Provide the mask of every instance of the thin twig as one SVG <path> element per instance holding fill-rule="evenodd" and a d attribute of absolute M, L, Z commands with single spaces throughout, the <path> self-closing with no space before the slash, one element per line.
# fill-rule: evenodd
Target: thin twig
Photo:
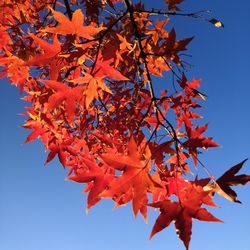
<path fill-rule="evenodd" d="M 71 21 L 72 17 L 72 11 L 70 7 L 70 5 L 68 1 L 69 0 L 64 0 L 64 2 L 68 16 Z"/>

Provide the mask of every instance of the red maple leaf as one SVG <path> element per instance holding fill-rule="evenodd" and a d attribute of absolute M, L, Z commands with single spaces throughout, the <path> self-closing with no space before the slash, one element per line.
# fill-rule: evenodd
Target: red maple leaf
<path fill-rule="evenodd" d="M 87 210 L 89 209 L 96 204 L 96 203 L 100 201 L 100 195 L 110 183 L 114 176 L 113 174 L 108 173 L 107 169 L 104 168 L 97 165 L 95 161 L 91 159 L 84 158 L 82 162 L 82 166 L 77 168 L 77 169 L 74 174 L 65 179 L 67 180 L 71 180 L 80 183 L 88 183 L 88 185 L 86 189 L 85 188 L 85 192 L 89 192 L 87 200 Z"/>
<path fill-rule="evenodd" d="M 116 80 L 121 81 L 125 81 L 129 80 L 128 78 L 123 75 L 117 70 L 112 66 L 111 65 L 113 61 L 113 59 L 105 60 L 104 62 L 103 58 L 99 57 L 96 63 L 95 69 L 93 73 L 94 77 L 102 77 L 100 78 L 107 77 Z"/>
<path fill-rule="evenodd" d="M 174 11 L 181 10 L 176 6 L 179 4 L 183 2 L 185 0 L 166 0 L 164 1 L 168 4 L 168 8 L 170 11 Z"/>
<path fill-rule="evenodd" d="M 220 195 L 229 200 L 233 202 L 242 203 L 238 200 L 236 192 L 232 190 L 231 186 L 244 185 L 249 182 L 250 182 L 250 176 L 245 174 L 237 175 L 238 170 L 239 172 L 243 165 L 247 160 L 246 158 L 245 160 L 239 163 L 232 167 L 224 173 L 221 177 L 217 179 L 215 183 L 207 185 L 206 189 L 212 191 L 213 193 L 216 192 Z"/>
<path fill-rule="evenodd" d="M 58 40 L 56 35 L 55 37 L 54 35 L 53 44 L 49 43 L 46 41 L 38 37 L 31 33 L 29 34 L 35 42 L 43 51 L 43 53 L 35 55 L 34 57 L 26 62 L 25 65 L 34 66 L 42 66 L 50 64 L 51 60 L 57 56 L 60 53 L 61 49 L 61 44 Z"/>
<path fill-rule="evenodd" d="M 49 70 L 50 74 L 50 79 L 53 80 L 57 80 L 60 70 L 63 66 L 63 62 L 62 58 L 59 57 L 59 53 L 61 52 L 61 44 L 58 40 L 56 35 L 55 35 L 53 40 L 53 44 L 51 44 L 44 40 L 38 37 L 31 33 L 30 32 L 30 36 L 35 42 L 43 51 L 43 53 L 35 55 L 34 57 L 27 61 L 24 65 L 31 66 L 44 66 L 48 65 L 50 66 Z"/>
<path fill-rule="evenodd" d="M 102 160 L 109 166 L 122 172 L 121 176 L 114 179 L 110 184 L 107 190 L 101 193 L 101 197 L 108 198 L 120 197 L 127 192 L 132 189 L 132 204 L 135 217 L 140 210 L 145 220 L 147 218 L 147 214 L 146 205 L 145 201 L 147 201 L 147 192 L 152 191 L 156 183 L 149 174 L 150 168 L 149 160 L 150 161 L 151 154 L 148 148 L 146 148 L 145 153 L 145 160 L 143 159 L 143 155 L 138 149 L 138 147 L 133 137 L 132 136 L 128 144 L 128 155 L 122 154 L 107 153 L 101 155 Z"/>
<path fill-rule="evenodd" d="M 24 143 L 27 143 L 32 141 L 36 139 L 37 138 L 41 137 L 41 139 L 43 142 L 47 141 L 47 136 L 45 135 L 47 131 L 42 125 L 40 121 L 29 120 L 31 121 L 27 121 L 22 127 L 29 129 L 33 129 L 33 132 L 30 133 L 26 139 Z"/>
<path fill-rule="evenodd" d="M 73 13 L 72 20 L 69 20 L 65 15 L 60 12 L 55 11 L 51 9 L 53 15 L 56 21 L 58 22 L 58 26 L 54 27 L 48 27 L 42 30 L 44 32 L 54 33 L 59 34 L 65 35 L 70 34 L 74 34 L 80 37 L 86 38 L 87 39 L 91 39 L 98 33 L 105 28 L 99 27 L 97 28 L 92 25 L 87 26 L 83 26 L 84 22 L 84 16 L 81 10 L 82 9 L 78 9 Z"/>
<path fill-rule="evenodd" d="M 85 106 L 87 110 L 90 104 L 94 99 L 98 99 L 98 97 L 102 97 L 103 94 L 101 93 L 104 91 L 108 93 L 112 94 L 112 92 L 105 84 L 103 77 L 99 77 L 97 76 L 93 77 L 92 75 L 85 73 L 86 74 L 82 77 L 77 78 L 72 81 L 80 85 L 82 84 L 87 86 L 85 88 L 84 95 L 86 96 L 85 101 Z"/>
<path fill-rule="evenodd" d="M 70 149 L 70 147 L 72 143 L 74 140 L 74 138 L 68 138 L 64 140 L 57 140 L 53 138 L 48 144 L 48 148 L 50 151 L 47 157 L 45 164 L 49 163 L 52 159 L 53 160 L 56 155 L 58 155 L 58 158 L 60 162 L 63 166 L 64 168 L 67 164 L 67 160 L 70 152 L 71 154 L 72 152 Z M 67 134 L 66 131 L 65 134 Z"/>
<path fill-rule="evenodd" d="M 181 193 L 180 202 L 176 202 L 169 200 L 160 201 L 155 203 L 149 204 L 149 206 L 159 208 L 161 213 L 158 217 L 153 227 L 150 237 L 151 238 L 157 233 L 165 228 L 169 226 L 172 221 L 174 222 L 177 234 L 184 244 L 187 250 L 188 250 L 192 232 L 192 218 L 204 221 L 219 222 L 223 222 L 215 217 L 204 208 L 201 207 L 204 199 L 208 196 L 209 192 L 204 191 L 201 186 L 191 185 Z"/>
<path fill-rule="evenodd" d="M 64 102 L 65 108 L 65 112 L 68 118 L 69 122 L 71 122 L 74 116 L 76 107 L 76 103 L 82 101 L 84 96 L 83 93 L 85 91 L 85 87 L 83 86 L 79 86 L 72 88 L 61 82 L 57 82 L 52 80 L 39 80 L 45 84 L 45 86 L 51 89 L 55 92 L 48 99 L 48 110 L 52 110 L 56 108 Z"/>

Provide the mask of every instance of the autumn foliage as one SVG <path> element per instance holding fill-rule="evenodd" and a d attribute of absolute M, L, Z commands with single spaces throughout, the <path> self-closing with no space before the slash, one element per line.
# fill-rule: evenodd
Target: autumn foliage
<path fill-rule="evenodd" d="M 28 118 L 23 126 L 31 131 L 25 142 L 31 142 L 39 137 L 48 153 L 46 164 L 57 157 L 64 168 L 68 170 L 67 180 L 85 184 L 84 192 L 88 194 L 87 201 L 87 210 L 104 198 L 112 198 L 116 208 L 130 202 L 135 216 L 140 213 L 146 221 L 149 207 L 157 208 L 160 214 L 153 227 L 150 238 L 173 222 L 179 237 L 188 249 L 191 236 L 193 219 L 220 222 L 220 220 L 211 214 L 203 205 L 216 206 L 212 196 L 217 193 L 231 201 L 239 202 L 236 194 L 230 187 L 234 185 L 243 185 L 250 181 L 250 175 L 236 175 L 245 161 L 238 164 L 217 179 L 210 175 L 199 156 L 203 151 L 218 145 L 212 138 L 206 135 L 208 125 L 202 123 L 199 111 L 206 96 L 199 91 L 200 80 L 187 80 L 185 65 L 182 58 L 192 38 L 177 38 L 176 32 L 171 21 L 171 16 L 202 17 L 199 13 L 184 13 L 179 6 L 185 0 L 162 0 L 163 9 L 157 10 L 153 6 L 145 8 L 143 1 L 119 0 L 63 0 L 1 0 L 0 8 L 0 77 L 7 77 L 12 84 L 17 86 L 28 104 L 24 115 Z M 208 177 L 200 179 L 194 172 L 201 166 Z M 223 27 L 219 21 L 213 18 L 206 20 L 218 27 Z"/>

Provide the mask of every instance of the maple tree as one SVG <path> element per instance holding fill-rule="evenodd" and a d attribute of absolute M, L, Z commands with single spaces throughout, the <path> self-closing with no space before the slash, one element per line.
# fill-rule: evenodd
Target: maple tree
<path fill-rule="evenodd" d="M 185 0 L 168 0 L 162 1 L 166 9 L 146 9 L 142 1 L 118 0 L 63 0 L 5 0 L 0 3 L 0 77 L 5 77 L 25 95 L 23 99 L 29 103 L 24 115 L 28 117 L 23 127 L 32 130 L 25 142 L 31 142 L 39 137 L 48 152 L 46 164 L 57 156 L 63 167 L 68 169 L 68 180 L 87 184 L 83 192 L 88 193 L 87 208 L 88 210 L 103 198 L 112 198 L 116 207 L 132 202 L 132 207 L 135 217 L 139 212 L 147 221 L 148 207 L 157 208 L 160 213 L 153 227 L 150 238 L 174 222 L 177 234 L 188 250 L 192 231 L 192 219 L 221 222 L 202 206 L 216 206 L 212 197 L 216 193 L 231 201 L 238 202 L 237 195 L 230 186 L 246 184 L 250 179 L 248 175 L 236 175 L 246 160 L 231 168 L 216 180 L 199 159 L 199 154 L 212 147 L 218 147 L 211 137 L 204 135 L 209 125 L 195 122 L 202 117 L 197 113 L 206 96 L 198 90 L 200 86 L 200 80 L 187 80 L 182 55 L 192 38 L 177 39 L 175 29 L 168 24 L 172 16 L 182 16 L 204 19 L 217 27 L 223 27 L 222 23 L 215 18 L 207 19 L 200 13 L 183 13 L 178 6 Z M 201 166 L 209 176 L 201 179 L 190 174 Z M 168 75 L 173 76 L 173 80 L 169 80 Z"/>

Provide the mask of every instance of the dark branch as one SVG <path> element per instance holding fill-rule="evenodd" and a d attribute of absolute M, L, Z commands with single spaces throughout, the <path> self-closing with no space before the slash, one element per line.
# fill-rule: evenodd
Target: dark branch
<path fill-rule="evenodd" d="M 70 20 L 72 19 L 72 11 L 70 7 L 70 5 L 68 1 L 69 0 L 64 0 L 64 3 L 66 8 L 67 14 Z"/>

